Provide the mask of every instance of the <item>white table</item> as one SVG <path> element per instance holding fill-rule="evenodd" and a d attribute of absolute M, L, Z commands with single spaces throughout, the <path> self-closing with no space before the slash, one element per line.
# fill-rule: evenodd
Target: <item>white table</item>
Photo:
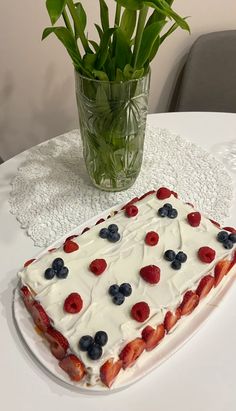
<path fill-rule="evenodd" d="M 0 288 L 0 319 L 1 375 L 0 379 L 1 393 L 0 401 L 2 409 L 8 411 L 39 411 L 52 409 L 57 411 L 74 410 L 92 411 L 121 410 L 137 411 L 141 410 L 184 411 L 236 411 L 236 405 L 236 286 L 232 289 L 217 311 L 196 336 L 169 360 L 139 383 L 122 392 L 106 396 L 89 396 L 72 392 L 53 381 L 33 362 L 19 339 L 12 320 L 11 309 L 12 291 L 17 270 L 25 260 L 39 253 L 40 249 L 34 246 L 32 241 L 20 227 L 14 216 L 9 213 L 8 196 L 10 192 L 10 182 L 26 153 L 22 153 L 0 166 L 0 257 L 1 265 Z M 167 128 L 211 151 L 214 145 L 231 140 L 236 137 L 236 114 L 212 113 L 169 113 L 149 115 L 148 120 L 150 125 Z M 236 227 L 236 207 L 235 202 L 228 222 Z M 234 182 L 236 189 L 236 174 L 233 174 Z"/>

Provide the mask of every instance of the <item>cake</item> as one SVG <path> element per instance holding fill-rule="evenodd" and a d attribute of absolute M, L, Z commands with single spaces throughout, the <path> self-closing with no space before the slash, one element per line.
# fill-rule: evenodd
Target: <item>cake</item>
<path fill-rule="evenodd" d="M 158 346 L 179 328 L 183 319 L 203 304 L 207 294 L 213 295 L 219 285 L 224 283 L 226 274 L 230 274 L 236 261 L 236 230 L 230 227 L 222 228 L 216 223 L 195 210 L 191 204 L 181 202 L 175 192 L 163 187 L 156 191 L 152 191 L 132 200 L 118 211 L 104 219 L 100 219 L 94 227 L 87 227 L 81 234 L 68 237 L 59 248 L 48 250 L 41 258 L 28 260 L 19 274 L 20 280 L 20 293 L 27 309 L 53 355 L 59 362 L 59 366 L 67 373 L 69 378 L 81 385 L 111 387 L 115 380 L 117 384 L 121 375 L 135 368 L 140 356 L 149 355 L 151 350 L 158 350 Z"/>

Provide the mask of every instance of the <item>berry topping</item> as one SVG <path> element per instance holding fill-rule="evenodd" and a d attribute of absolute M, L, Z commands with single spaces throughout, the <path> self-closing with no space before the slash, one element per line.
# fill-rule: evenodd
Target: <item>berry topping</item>
<path fill-rule="evenodd" d="M 158 189 L 156 195 L 158 199 L 162 200 L 170 197 L 171 195 L 171 191 L 168 189 L 164 187 L 162 187 Z"/>
<path fill-rule="evenodd" d="M 112 299 L 114 304 L 116 305 L 120 305 L 123 304 L 124 300 L 125 300 L 125 296 L 120 292 L 118 292 L 118 293 L 114 295 L 113 299 Z"/>
<path fill-rule="evenodd" d="M 215 287 L 219 284 L 225 275 L 227 274 L 231 267 L 231 261 L 224 259 L 225 260 L 220 260 L 216 265 L 214 271 L 214 280 L 215 278 L 214 285 Z"/>
<path fill-rule="evenodd" d="M 79 249 L 79 245 L 73 241 L 71 240 L 65 242 L 63 248 L 64 252 L 69 253 L 76 251 Z"/>
<path fill-rule="evenodd" d="M 56 274 L 56 273 L 53 268 L 47 268 L 45 271 L 44 276 L 46 279 L 51 280 Z"/>
<path fill-rule="evenodd" d="M 88 350 L 88 355 L 90 359 L 94 360 L 98 360 L 102 355 L 102 347 L 99 345 L 95 343 L 91 345 Z"/>
<path fill-rule="evenodd" d="M 80 312 L 83 306 L 83 301 L 81 297 L 78 293 L 74 292 L 75 293 L 71 293 L 65 300 L 64 305 L 64 310 L 68 313 L 74 314 Z"/>
<path fill-rule="evenodd" d="M 169 210 L 167 208 L 163 207 L 161 207 L 160 209 L 159 207 L 158 214 L 159 216 L 163 218 L 168 216 L 168 214 Z"/>
<path fill-rule="evenodd" d="M 173 191 L 171 191 L 171 193 L 174 197 L 178 199 L 178 193 Z"/>
<path fill-rule="evenodd" d="M 45 337 L 50 344 L 50 349 L 52 353 L 57 359 L 61 359 L 65 357 L 68 347 L 69 349 L 69 344 L 66 338 L 58 331 L 52 327 L 49 327 L 46 333 L 45 332 Z"/>
<path fill-rule="evenodd" d="M 23 299 L 23 301 L 25 305 L 29 312 L 31 312 L 32 307 L 34 303 L 34 300 L 30 291 L 27 286 L 23 286 L 20 290 L 20 293 Z"/>
<path fill-rule="evenodd" d="M 199 296 L 194 292 L 190 290 L 191 291 L 187 291 L 184 295 L 182 302 L 178 308 L 179 309 L 180 309 L 181 316 L 184 315 L 189 315 L 195 308 L 198 305 L 199 301 Z"/>
<path fill-rule="evenodd" d="M 71 380 L 76 381 L 80 381 L 83 377 L 85 374 L 85 368 L 82 362 L 73 354 L 70 354 L 64 358 L 59 362 L 59 366 L 68 374 Z"/>
<path fill-rule="evenodd" d="M 102 218 L 98 220 L 95 225 L 97 225 L 105 221 L 106 220 Z"/>
<path fill-rule="evenodd" d="M 32 306 L 31 310 L 31 314 L 35 324 L 41 331 L 46 332 L 50 325 L 50 320 L 47 314 L 41 304 L 36 301 L 35 301 Z"/>
<path fill-rule="evenodd" d="M 201 214 L 198 212 L 191 212 L 193 213 L 189 213 L 187 216 L 188 223 L 193 227 L 198 227 L 200 225 L 201 219 Z"/>
<path fill-rule="evenodd" d="M 212 248 L 206 246 L 204 247 L 199 248 L 198 252 L 198 256 L 201 261 L 206 263 L 210 263 L 214 260 L 216 253 Z"/>
<path fill-rule="evenodd" d="M 178 213 L 176 209 L 172 208 L 173 209 L 168 210 L 168 217 L 172 219 L 175 219 L 178 215 Z"/>
<path fill-rule="evenodd" d="M 118 284 L 114 284 L 110 286 L 108 291 L 111 296 L 115 296 L 119 291 L 119 287 L 120 288 Z"/>
<path fill-rule="evenodd" d="M 236 233 L 231 233 L 228 238 L 234 245 L 236 242 Z"/>
<path fill-rule="evenodd" d="M 99 331 L 97 332 L 96 333 L 94 339 L 95 343 L 101 346 L 102 346 L 106 345 L 108 340 L 108 336 L 106 332 L 104 331 Z"/>
<path fill-rule="evenodd" d="M 131 310 L 131 315 L 135 320 L 139 322 L 143 322 L 148 318 L 150 314 L 150 310 L 149 306 L 146 302 L 142 301 L 140 302 L 139 302 L 134 305 L 133 306 Z"/>
<path fill-rule="evenodd" d="M 91 272 L 96 275 L 98 276 L 102 274 L 105 270 L 107 266 L 107 264 L 105 260 L 103 259 L 96 259 L 91 262 L 89 267 Z"/>
<path fill-rule="evenodd" d="M 176 260 L 172 261 L 171 266 L 173 269 L 178 270 L 181 268 L 181 262 L 179 260 L 175 259 Z"/>
<path fill-rule="evenodd" d="M 214 285 L 215 280 L 213 276 L 209 275 L 206 275 L 206 276 L 202 278 L 197 288 L 196 293 L 199 297 L 199 301 L 200 300 L 207 295 Z"/>
<path fill-rule="evenodd" d="M 177 308 L 175 312 L 176 313 L 174 313 L 170 311 L 167 312 L 164 319 L 164 327 L 167 332 L 169 332 L 177 322 L 180 318 L 181 316 L 181 312 L 179 308 Z"/>
<path fill-rule="evenodd" d="M 94 343 L 94 338 L 89 335 L 85 335 L 81 337 L 79 341 L 79 347 L 81 351 L 88 351 L 89 347 Z"/>
<path fill-rule="evenodd" d="M 113 358 L 112 358 L 108 360 L 101 366 L 100 371 L 100 376 L 101 380 L 108 388 L 112 385 L 122 366 L 122 362 L 123 361 L 119 360 L 115 362 Z"/>
<path fill-rule="evenodd" d="M 145 281 L 151 284 L 157 284 L 160 280 L 160 268 L 154 265 L 149 265 L 142 268 L 141 267 L 140 274 L 144 281 Z"/>
<path fill-rule="evenodd" d="M 164 257 L 166 260 L 171 262 L 175 260 L 176 256 L 176 253 L 172 250 L 167 250 L 166 252 L 165 250 Z"/>
<path fill-rule="evenodd" d="M 186 262 L 187 260 L 187 256 L 184 252 L 180 251 L 181 252 L 178 252 L 175 258 L 182 263 Z"/>
<path fill-rule="evenodd" d="M 31 259 L 25 262 L 24 264 L 24 268 L 31 264 L 34 260 L 35 261 L 34 257 L 33 259 Z"/>
<path fill-rule="evenodd" d="M 228 240 L 229 235 L 227 231 L 220 231 L 217 235 L 217 240 L 222 243 L 224 243 L 224 241 Z"/>
<path fill-rule="evenodd" d="M 163 207 L 167 209 L 168 210 L 172 210 L 173 207 L 172 206 L 170 203 L 166 203 L 166 205 L 165 203 Z"/>
<path fill-rule="evenodd" d="M 223 227 L 223 231 L 224 230 L 228 231 L 232 233 L 236 233 L 236 229 L 232 227 Z"/>
<path fill-rule="evenodd" d="M 65 266 L 61 268 L 60 271 L 57 272 L 56 275 L 59 279 L 63 279 L 67 278 L 69 271 L 67 267 Z"/>
<path fill-rule="evenodd" d="M 233 247 L 233 242 L 228 239 L 229 240 L 225 240 L 223 243 L 224 248 L 228 249 L 232 249 Z"/>
<path fill-rule="evenodd" d="M 130 204 L 125 207 L 125 212 L 127 217 L 133 217 L 137 215 L 138 213 L 138 207 L 132 204 Z"/>
<path fill-rule="evenodd" d="M 132 288 L 130 284 L 128 283 L 122 283 L 119 288 L 119 292 L 123 294 L 126 297 L 130 296 L 132 292 Z"/>
<path fill-rule="evenodd" d="M 220 228 L 220 224 L 217 222 L 211 219 L 209 219 L 212 223 L 213 224 L 217 227 Z"/>
<path fill-rule="evenodd" d="M 142 339 L 145 341 L 146 345 L 146 351 L 150 351 L 154 349 L 159 343 L 163 338 L 165 335 L 165 329 L 163 324 L 159 324 L 161 325 L 158 325 L 156 329 L 155 329 L 148 325 L 142 330 Z"/>
<path fill-rule="evenodd" d="M 70 240 L 74 240 L 73 239 L 78 237 L 78 235 L 72 235 L 68 237 L 67 237 L 65 241 L 65 242 Z"/>
<path fill-rule="evenodd" d="M 89 227 L 85 227 L 82 232 L 81 234 L 83 234 L 91 229 Z"/>
<path fill-rule="evenodd" d="M 120 239 L 120 234 L 117 232 L 113 232 L 109 231 L 108 235 L 108 239 L 109 241 L 114 243 L 119 241 Z"/>
<path fill-rule="evenodd" d="M 113 233 L 118 232 L 118 226 L 115 224 L 111 224 L 108 226 L 108 230 Z"/>
<path fill-rule="evenodd" d="M 153 194 L 157 192 L 154 190 L 150 190 L 152 191 L 149 191 L 141 196 L 140 198 L 139 196 L 139 201 L 143 199 L 152 194 Z"/>
<path fill-rule="evenodd" d="M 52 262 L 52 266 L 53 270 L 57 271 L 55 272 L 60 271 L 61 268 L 64 267 L 64 262 L 62 258 L 57 258 Z"/>
<path fill-rule="evenodd" d="M 154 246 L 158 243 L 159 239 L 159 236 L 155 231 L 151 231 L 146 234 L 145 241 L 147 245 Z"/>
<path fill-rule="evenodd" d="M 104 239 L 108 238 L 109 232 L 110 231 L 106 228 L 102 228 L 99 233 L 99 236 Z"/>
<path fill-rule="evenodd" d="M 132 366 L 145 349 L 146 345 L 142 338 L 135 338 L 137 339 L 133 340 L 126 345 L 122 350 L 119 356 L 119 357 L 122 361 L 122 368 L 125 369 Z"/>

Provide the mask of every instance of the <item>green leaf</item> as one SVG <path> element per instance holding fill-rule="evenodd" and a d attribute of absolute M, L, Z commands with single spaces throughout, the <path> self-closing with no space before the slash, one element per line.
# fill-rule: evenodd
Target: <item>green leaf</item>
<path fill-rule="evenodd" d="M 126 8 L 130 10 L 139 10 L 143 8 L 144 1 L 142 0 L 115 0 L 117 3 Z"/>
<path fill-rule="evenodd" d="M 93 68 L 94 70 L 94 66 L 96 59 L 96 55 L 91 53 L 88 53 L 84 55 L 83 60 L 84 67 L 92 72 Z"/>
<path fill-rule="evenodd" d="M 102 81 L 109 81 L 109 79 L 106 73 L 102 71 L 96 70 L 94 69 L 92 72 L 95 78 Z"/>
<path fill-rule="evenodd" d="M 144 73 L 144 68 L 136 70 L 133 72 L 132 79 L 138 79 L 142 77 L 143 77 Z"/>
<path fill-rule="evenodd" d="M 95 24 L 95 26 L 97 30 L 100 40 L 102 39 L 103 35 L 103 31 L 101 27 L 97 24 Z"/>
<path fill-rule="evenodd" d="M 160 28 L 161 25 L 162 27 L 162 22 L 155 22 L 145 27 L 145 28 L 143 32 L 141 43 L 138 55 L 136 67 L 138 68 L 142 68 L 147 60 L 148 60 L 153 47 L 156 41 L 159 36 Z"/>
<path fill-rule="evenodd" d="M 161 36 L 160 40 L 160 44 L 162 44 L 165 39 L 170 35 L 179 27 L 177 23 L 174 23 L 166 33 L 162 36 Z"/>
<path fill-rule="evenodd" d="M 133 10 L 125 9 L 122 15 L 120 26 L 121 29 L 124 33 L 127 38 L 131 39 L 132 36 L 135 28 L 136 24 L 137 11 Z"/>
<path fill-rule="evenodd" d="M 123 72 L 125 79 L 129 80 L 130 78 L 131 80 L 134 71 L 131 65 L 130 64 L 126 64 L 126 66 L 124 68 Z"/>
<path fill-rule="evenodd" d="M 107 6 L 105 0 L 99 0 L 100 4 L 100 17 L 102 25 L 103 30 L 104 32 L 108 30 L 109 28 L 109 11 Z"/>
<path fill-rule="evenodd" d="M 116 72 L 116 76 L 115 80 L 118 82 L 120 82 L 124 80 L 123 71 L 121 69 L 117 68 Z"/>
<path fill-rule="evenodd" d="M 99 47 L 98 43 L 92 40 L 89 40 L 89 42 L 93 47 L 96 53 L 99 51 Z"/>
<path fill-rule="evenodd" d="M 103 32 L 102 38 L 100 44 L 99 50 L 97 54 L 96 68 L 99 70 L 102 68 L 106 61 L 109 51 L 109 45 L 111 37 L 116 30 L 115 28 L 110 28 L 112 29 L 108 29 L 104 34 Z"/>
<path fill-rule="evenodd" d="M 130 64 L 132 55 L 129 41 L 126 37 L 123 32 L 120 28 L 117 28 L 115 35 L 116 40 L 115 45 L 115 57 L 116 67 L 121 69 L 122 71 L 126 65 Z"/>
<path fill-rule="evenodd" d="M 49 14 L 52 25 L 54 25 L 61 15 L 64 9 L 66 4 L 66 0 L 46 0 L 46 5 L 48 13 Z"/>
<path fill-rule="evenodd" d="M 168 17 L 170 19 L 174 19 L 178 25 L 180 27 L 185 30 L 190 31 L 189 25 L 187 23 L 184 18 L 180 17 L 169 5 L 165 0 L 154 0 L 150 1 L 146 1 L 144 2 L 147 6 L 155 8 L 158 12 L 164 16 Z"/>
<path fill-rule="evenodd" d="M 80 23 L 81 31 L 83 31 L 84 33 L 86 26 L 87 22 L 87 18 L 86 13 L 81 3 L 79 2 L 75 4 L 77 15 Z M 79 33 L 75 24 L 74 26 L 76 39 L 77 38 L 79 37 Z"/>

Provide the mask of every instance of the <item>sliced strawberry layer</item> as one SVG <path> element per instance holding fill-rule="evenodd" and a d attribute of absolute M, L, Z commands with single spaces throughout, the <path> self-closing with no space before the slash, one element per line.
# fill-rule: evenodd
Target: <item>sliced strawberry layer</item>
<path fill-rule="evenodd" d="M 80 381 L 83 377 L 85 374 L 85 368 L 83 363 L 78 358 L 78 357 L 73 354 L 70 354 L 64 358 L 59 362 L 59 366 L 68 374 L 71 380 L 76 381 Z"/>
<path fill-rule="evenodd" d="M 122 360 L 122 365 L 123 369 L 125 369 L 132 366 L 136 361 L 145 349 L 146 345 L 142 338 L 136 338 L 136 339 L 130 342 L 124 347 L 119 356 L 120 360 Z"/>
<path fill-rule="evenodd" d="M 214 285 L 215 287 L 222 281 L 223 277 L 227 274 L 231 267 L 231 264 L 232 262 L 226 259 L 219 261 L 216 265 L 214 271 Z"/>
<path fill-rule="evenodd" d="M 31 312 L 33 304 L 34 304 L 34 299 L 30 291 L 27 286 L 23 286 L 20 291 L 20 293 L 22 297 L 24 303 L 28 311 Z"/>
<path fill-rule="evenodd" d="M 24 264 L 24 268 L 28 266 L 37 259 L 33 258 L 29 260 L 27 260 Z"/>
<path fill-rule="evenodd" d="M 49 327 L 50 325 L 50 320 L 47 314 L 42 306 L 36 301 L 35 301 L 31 309 L 31 314 L 35 324 L 41 331 L 45 333 Z"/>
<path fill-rule="evenodd" d="M 122 360 L 119 360 L 114 362 L 114 359 L 112 358 L 108 360 L 101 366 L 100 371 L 100 376 L 101 380 L 106 386 L 110 388 L 121 369 L 122 367 Z"/>
<path fill-rule="evenodd" d="M 194 292 L 190 290 L 191 291 L 187 291 L 184 295 L 183 300 L 179 307 L 181 313 L 181 317 L 183 315 L 188 315 L 195 309 L 199 302 L 199 296 Z"/>
<path fill-rule="evenodd" d="M 164 337 L 165 335 L 165 329 L 163 324 L 159 324 L 161 325 L 158 325 L 156 329 L 155 329 L 149 325 L 144 328 L 142 332 L 142 339 L 145 341 L 146 345 L 146 351 L 150 351 L 154 349 L 160 342 Z"/>
<path fill-rule="evenodd" d="M 152 191 L 149 191 L 141 196 L 140 198 L 139 196 L 139 201 L 143 199 L 152 194 L 153 194 L 157 192 L 154 190 L 150 190 Z"/>
<path fill-rule="evenodd" d="M 165 316 L 164 323 L 165 330 L 168 332 L 170 331 L 181 317 L 181 311 L 178 307 L 175 312 L 168 311 Z"/>
<path fill-rule="evenodd" d="M 69 344 L 66 338 L 57 330 L 52 327 L 49 327 L 47 331 L 45 333 L 45 337 L 50 344 L 50 349 L 52 353 L 56 358 L 60 360 L 64 358 L 69 347 Z"/>
<path fill-rule="evenodd" d="M 201 279 L 201 280 L 197 288 L 196 293 L 199 297 L 199 301 L 200 300 L 206 296 L 210 291 L 214 285 L 215 280 L 214 277 L 209 274 L 205 276 Z"/>

